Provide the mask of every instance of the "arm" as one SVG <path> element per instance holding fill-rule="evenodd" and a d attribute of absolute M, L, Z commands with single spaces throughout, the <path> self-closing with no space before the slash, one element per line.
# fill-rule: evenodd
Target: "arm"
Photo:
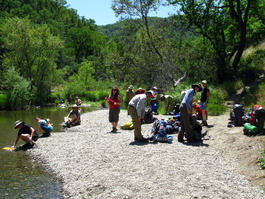
<path fill-rule="evenodd" d="M 10 147 L 13 148 L 15 147 L 17 143 L 20 138 L 20 136 L 16 136 L 18 137 L 16 138 L 14 143 L 13 146 Z"/>
<path fill-rule="evenodd" d="M 210 96 L 210 92 L 205 93 L 207 94 L 207 98 L 204 104 L 204 106 L 206 106 L 209 100 Z"/>
<path fill-rule="evenodd" d="M 37 130 L 35 131 L 39 132 L 41 129 L 41 123 L 42 122 L 38 121 Z"/>
<path fill-rule="evenodd" d="M 121 95 L 118 95 L 118 102 L 114 102 L 114 104 L 119 105 L 123 104 L 122 103 L 122 99 Z"/>
<path fill-rule="evenodd" d="M 30 130 L 31 134 L 30 135 L 30 139 L 32 139 L 33 135 L 35 130 L 31 127 Z"/>

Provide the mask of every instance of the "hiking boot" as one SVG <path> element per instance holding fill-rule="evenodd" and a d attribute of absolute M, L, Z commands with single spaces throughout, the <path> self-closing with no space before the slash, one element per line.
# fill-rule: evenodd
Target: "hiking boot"
<path fill-rule="evenodd" d="M 40 138 L 49 137 L 51 135 L 50 132 L 44 132 L 40 137 Z"/>
<path fill-rule="evenodd" d="M 33 148 L 34 144 L 34 142 L 30 142 L 32 143 L 28 142 L 26 143 L 25 144 L 20 146 L 19 149 L 26 150 L 32 148 Z"/>
<path fill-rule="evenodd" d="M 204 126 L 208 126 L 207 121 L 202 121 L 201 125 Z"/>
<path fill-rule="evenodd" d="M 115 133 L 117 132 L 117 128 L 113 127 L 112 131 L 110 132 Z"/>
<path fill-rule="evenodd" d="M 141 142 L 146 142 L 150 141 L 146 138 L 142 138 L 137 141 Z"/>

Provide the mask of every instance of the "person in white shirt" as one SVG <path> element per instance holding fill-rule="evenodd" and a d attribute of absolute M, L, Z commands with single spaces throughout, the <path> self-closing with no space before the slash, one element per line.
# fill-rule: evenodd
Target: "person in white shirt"
<path fill-rule="evenodd" d="M 144 142 L 148 142 L 148 139 L 143 137 L 142 133 L 141 132 L 141 124 L 142 124 L 145 112 L 146 104 L 147 99 L 150 99 L 154 97 L 154 93 L 151 89 L 143 94 L 139 94 L 134 96 L 130 101 L 128 105 L 128 111 L 132 119 L 134 128 L 134 137 L 135 141 Z"/>

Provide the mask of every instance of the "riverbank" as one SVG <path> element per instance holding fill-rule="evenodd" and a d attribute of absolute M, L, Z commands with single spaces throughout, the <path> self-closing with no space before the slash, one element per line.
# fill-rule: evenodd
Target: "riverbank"
<path fill-rule="evenodd" d="M 204 127 L 203 131 L 208 131 L 203 143 L 185 144 L 177 142 L 177 134 L 173 135 L 174 139 L 172 143 L 139 143 L 134 141 L 133 131 L 119 129 L 117 133 L 110 133 L 111 127 L 108 121 L 108 110 L 104 109 L 82 114 L 82 125 L 59 132 L 53 133 L 51 137 L 38 140 L 37 147 L 28 151 L 34 159 L 40 161 L 45 167 L 53 172 L 63 183 L 64 198 L 146 198 L 176 198 L 180 199 L 197 198 L 229 198 L 238 199 L 247 198 L 258 199 L 265 198 L 265 194 L 259 186 L 264 183 L 264 173 L 255 162 L 260 151 L 264 149 L 264 145 L 258 141 L 258 137 L 251 138 L 243 135 L 242 127 L 226 128 L 228 116 L 209 117 L 209 127 Z M 131 120 L 126 111 L 121 111 L 119 125 Z M 146 124 L 142 126 L 144 135 L 149 134 L 152 124 Z M 167 116 L 159 115 L 155 117 L 167 119 Z"/>

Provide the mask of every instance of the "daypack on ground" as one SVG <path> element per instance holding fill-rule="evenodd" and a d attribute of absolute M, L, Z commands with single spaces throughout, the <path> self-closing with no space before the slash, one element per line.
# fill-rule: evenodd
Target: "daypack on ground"
<path fill-rule="evenodd" d="M 152 109 L 148 107 L 148 108 L 145 109 L 144 121 L 146 124 L 151 123 L 152 123 L 156 120 L 155 119 L 153 116 Z"/>
<path fill-rule="evenodd" d="M 166 142 L 171 143 L 173 141 L 173 137 L 172 136 L 168 136 L 166 132 L 166 128 L 167 124 L 165 120 L 161 119 L 162 120 L 157 120 L 154 122 L 152 130 L 153 134 L 153 141 L 156 142 Z"/>
<path fill-rule="evenodd" d="M 242 118 L 244 115 L 243 105 L 241 104 L 235 104 L 233 107 L 233 109 L 230 115 L 230 117 L 233 122 L 235 126 L 243 126 L 244 122 L 244 119 Z"/>
<path fill-rule="evenodd" d="M 126 124 L 121 125 L 121 129 L 127 130 L 131 130 L 134 129 L 133 123 L 132 120 L 130 120 L 125 123 Z"/>

